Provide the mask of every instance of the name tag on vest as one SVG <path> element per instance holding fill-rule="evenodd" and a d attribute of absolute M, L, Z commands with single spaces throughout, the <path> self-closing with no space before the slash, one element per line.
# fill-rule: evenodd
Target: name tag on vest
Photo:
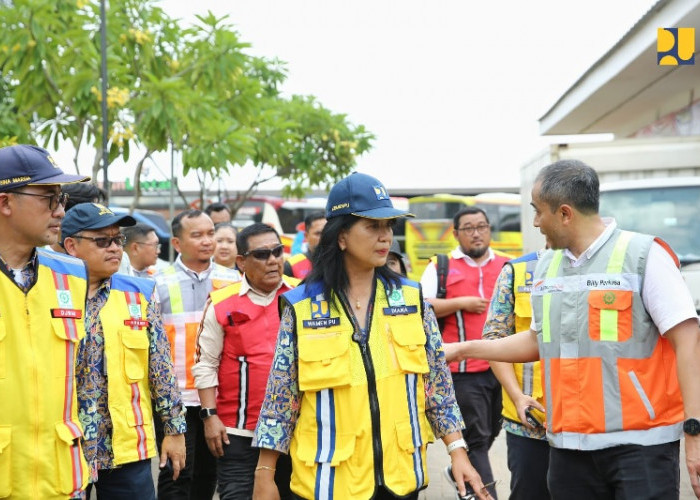
<path fill-rule="evenodd" d="M 82 311 L 78 309 L 56 308 L 51 310 L 51 314 L 53 318 L 65 318 L 82 319 Z"/>
<path fill-rule="evenodd" d="M 393 316 L 398 315 L 403 315 L 417 313 L 418 310 L 416 305 L 408 306 L 402 305 L 404 306 L 392 306 L 383 308 L 383 312 L 385 315 L 389 315 Z"/>
<path fill-rule="evenodd" d="M 147 327 L 150 325 L 149 321 L 141 319 L 127 319 L 129 320 L 124 320 L 124 324 L 125 326 L 142 328 L 140 327 Z"/>
<path fill-rule="evenodd" d="M 334 318 L 323 318 L 307 320 L 303 320 L 303 327 L 306 328 L 316 329 L 323 328 L 328 328 L 334 326 L 340 325 L 340 320 L 339 316 Z"/>

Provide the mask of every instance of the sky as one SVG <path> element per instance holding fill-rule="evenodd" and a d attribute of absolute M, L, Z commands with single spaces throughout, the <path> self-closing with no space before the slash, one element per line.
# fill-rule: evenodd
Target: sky
<path fill-rule="evenodd" d="M 346 114 L 352 123 L 363 124 L 376 135 L 373 149 L 358 158 L 357 170 L 378 177 L 391 190 L 420 187 L 513 187 L 519 184 L 519 167 L 552 142 L 562 142 L 562 138 L 539 136 L 538 120 L 558 98 L 656 2 L 652 0 L 547 0 L 529 1 L 417 0 L 201 0 L 163 0 L 158 4 L 170 15 L 187 24 L 195 21 L 195 15 L 211 11 L 219 16 L 227 15 L 254 55 L 279 58 L 287 63 L 288 77 L 281 90 L 286 94 L 311 94 L 332 111 Z M 251 174 L 237 170 L 235 176 L 225 181 L 229 189 L 243 189 Z M 163 171 L 169 168 L 168 154 L 156 159 Z M 147 178 L 159 178 L 158 169 L 151 169 Z M 274 181 L 262 187 L 274 189 L 282 185 Z M 116 171 L 110 178 L 120 178 Z"/>

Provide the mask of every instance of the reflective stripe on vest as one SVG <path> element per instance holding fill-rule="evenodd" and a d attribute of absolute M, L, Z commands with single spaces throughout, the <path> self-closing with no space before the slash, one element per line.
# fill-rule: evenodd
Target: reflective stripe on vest
<path fill-rule="evenodd" d="M 299 387 L 302 394 L 299 416 L 289 451 L 293 462 L 291 487 L 296 494 L 304 498 L 369 498 L 375 490 L 375 477 L 382 477 L 383 484 L 396 495 L 403 496 L 427 484 L 426 446 L 433 438 L 425 413 L 425 394 L 422 376 L 428 369 L 418 284 L 405 280 L 399 293 L 388 298 L 383 284 L 378 279 L 367 343 L 363 348 L 353 340 L 353 325 L 339 301 L 326 302 L 319 287 L 304 285 L 282 296 L 294 307 L 298 353 Z M 378 419 L 380 429 L 373 428 L 373 419 Z"/>
<path fill-rule="evenodd" d="M 104 334 L 104 349 L 107 371 L 108 395 L 108 407 L 113 425 L 112 436 L 112 448 L 115 466 L 151 458 L 156 455 L 149 376 L 150 340 L 149 325 L 146 319 L 149 301 L 146 296 L 152 295 L 154 281 L 123 275 L 112 275 L 110 294 L 99 314 Z"/>
<path fill-rule="evenodd" d="M 89 472 L 81 447 L 82 428 L 79 424 L 75 380 L 75 361 L 78 343 L 85 336 L 84 321 L 87 282 L 84 262 L 69 256 L 37 249 L 37 280 L 26 294 L 5 273 L 0 273 L 0 393 L 6 403 L 0 416 L 0 497 L 62 499 L 78 496 L 87 484 Z"/>
<path fill-rule="evenodd" d="M 513 270 L 514 320 L 515 333 L 529 331 L 532 315 L 532 311 L 530 303 L 530 292 L 533 281 L 534 271 L 537 264 L 537 253 L 531 254 L 510 262 Z M 519 385 L 523 393 L 536 399 L 539 403 L 544 405 L 544 395 L 542 385 L 542 373 L 540 361 L 526 363 L 513 363 L 513 369 Z M 502 416 L 512 421 L 520 422 L 515 406 L 505 389 L 502 389 L 503 412 Z"/>
<path fill-rule="evenodd" d="M 207 279 L 199 282 L 174 264 L 155 277 L 162 306 L 164 328 L 170 344 L 173 366 L 185 406 L 199 405 L 199 399 L 191 369 L 196 356 L 197 334 L 202 317 L 206 298 L 212 290 L 240 281 L 240 274 L 235 270 L 212 263 L 212 268 Z"/>
<path fill-rule="evenodd" d="M 544 254 L 538 265 L 532 295 L 541 358 L 544 362 L 544 370 L 549 440 L 553 446 L 574 449 L 597 449 L 620 444 L 654 445 L 679 439 L 683 410 L 675 367 L 675 355 L 669 341 L 661 336 L 647 313 L 642 300 L 641 293 L 648 253 L 653 237 L 616 230 L 590 259 L 578 267 L 572 267 L 568 259 L 562 259 L 562 251 L 551 251 Z"/>

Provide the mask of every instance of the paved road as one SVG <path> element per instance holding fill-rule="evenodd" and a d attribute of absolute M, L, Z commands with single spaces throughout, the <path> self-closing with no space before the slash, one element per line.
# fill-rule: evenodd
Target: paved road
<path fill-rule="evenodd" d="M 428 450 L 428 469 L 430 481 L 428 488 L 419 495 L 420 500 L 455 500 L 456 496 L 453 488 L 444 477 L 442 471 L 450 462 L 443 443 L 440 441 L 431 445 Z M 500 500 L 507 500 L 509 495 L 510 474 L 507 467 L 507 460 L 505 439 L 503 430 L 490 450 L 490 455 L 494 476 L 498 481 L 496 489 Z M 685 459 L 683 451 L 683 443 L 681 443 L 681 489 L 680 500 L 694 500 L 695 498 L 691 489 L 687 472 L 685 468 Z M 153 460 L 154 480 L 157 476 L 157 461 Z M 218 495 L 215 495 L 214 500 L 218 499 Z M 96 497 L 93 492 L 92 499 Z"/>

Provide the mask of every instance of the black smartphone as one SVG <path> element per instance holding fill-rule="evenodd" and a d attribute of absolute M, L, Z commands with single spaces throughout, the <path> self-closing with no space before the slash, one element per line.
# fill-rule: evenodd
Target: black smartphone
<path fill-rule="evenodd" d="M 444 471 L 445 475 L 448 480 L 455 488 L 457 492 L 457 497 L 461 500 L 476 500 L 477 497 L 469 483 L 465 483 L 465 489 L 466 487 L 465 495 L 460 495 L 457 488 L 457 484 L 452 473 L 452 469 L 451 465 L 446 467 Z"/>
<path fill-rule="evenodd" d="M 543 413 L 532 406 L 530 406 L 525 409 L 525 416 L 528 423 L 532 426 L 536 428 L 540 428 L 544 427 L 543 421 L 542 421 L 540 416 Z"/>

